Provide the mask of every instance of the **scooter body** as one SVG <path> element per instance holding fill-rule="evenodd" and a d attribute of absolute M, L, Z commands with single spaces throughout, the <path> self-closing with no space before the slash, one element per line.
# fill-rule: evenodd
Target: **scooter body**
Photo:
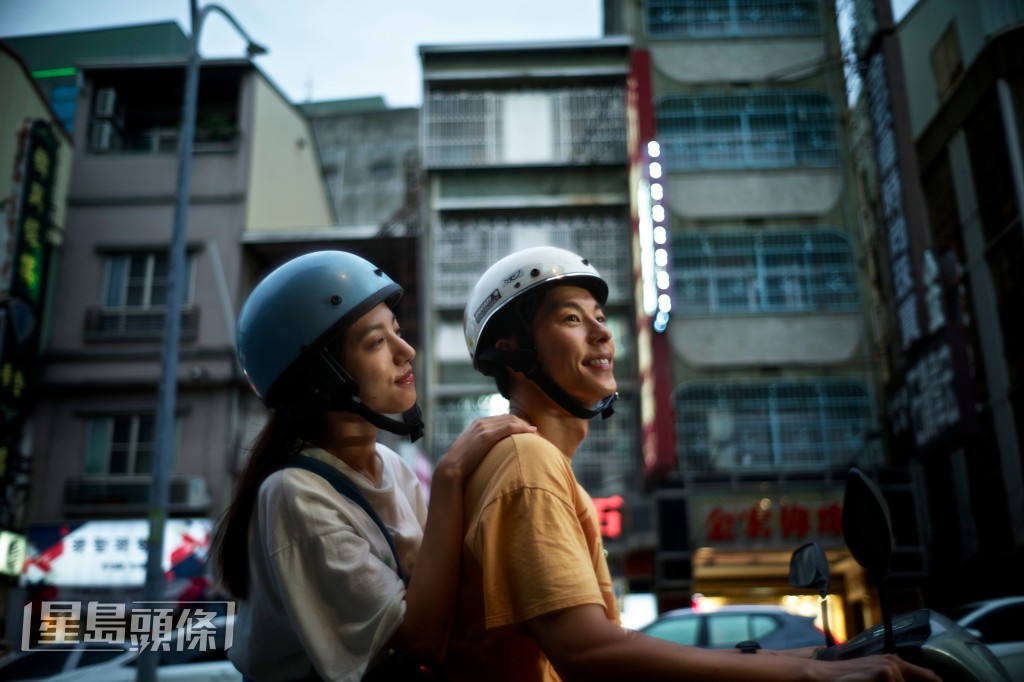
<path fill-rule="evenodd" d="M 825 660 L 843 660 L 888 653 L 897 655 L 909 662 L 932 670 L 946 682 L 1012 682 L 1004 667 L 985 645 L 964 628 L 944 615 L 927 608 L 893 617 L 885 588 L 893 546 L 892 527 L 887 504 L 874 483 L 862 472 L 854 468 L 848 473 L 843 504 L 843 537 L 854 558 L 867 572 L 869 580 L 878 587 L 883 623 L 859 634 L 839 646 L 830 642 L 816 653 L 816 657 Z M 820 593 L 825 617 L 824 599 L 828 592 L 829 566 L 824 553 L 816 543 L 808 543 L 793 552 L 790 567 L 790 583 L 795 587 L 815 587 Z M 824 629 L 828 634 L 827 618 Z"/>
<path fill-rule="evenodd" d="M 907 661 L 934 671 L 946 682 L 996 682 L 1010 679 L 1001 663 L 986 646 L 949 618 L 931 609 L 922 609 L 914 612 L 894 617 L 892 622 L 895 654 Z M 880 625 L 860 633 L 843 644 L 822 649 L 816 657 L 825 660 L 843 660 L 885 653 L 885 639 L 884 626 Z"/>

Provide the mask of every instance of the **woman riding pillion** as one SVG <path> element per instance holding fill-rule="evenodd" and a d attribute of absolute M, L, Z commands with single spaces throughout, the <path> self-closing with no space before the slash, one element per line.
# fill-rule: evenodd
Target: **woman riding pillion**
<path fill-rule="evenodd" d="M 403 339 L 393 309 L 403 290 L 372 263 L 348 252 L 324 251 L 297 257 L 271 272 L 252 292 L 239 315 L 237 355 L 250 385 L 269 409 L 269 418 L 255 442 L 228 509 L 217 530 L 215 561 L 225 587 L 239 600 L 230 658 L 243 674 L 259 682 L 296 679 L 357 680 L 395 651 L 430 660 L 443 652 L 458 576 L 463 482 L 499 438 L 533 428 L 509 415 L 475 421 L 436 464 L 428 507 L 415 474 L 396 453 L 376 441 L 379 428 L 415 439 L 423 433 L 412 366 L 415 350 Z M 358 491 L 349 496 L 331 483 L 342 473 Z M 360 494 L 372 509 L 365 509 L 355 500 Z M 310 471 L 326 465 L 326 474 Z"/>

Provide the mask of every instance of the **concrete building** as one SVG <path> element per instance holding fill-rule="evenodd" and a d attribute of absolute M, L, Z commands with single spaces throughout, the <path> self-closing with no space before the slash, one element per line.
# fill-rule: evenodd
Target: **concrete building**
<path fill-rule="evenodd" d="M 155 441 L 154 431 L 177 171 L 185 69 L 185 57 L 172 53 L 130 58 L 132 31 L 125 28 L 103 58 L 79 59 L 72 49 L 87 37 L 37 36 L 50 60 L 60 54 L 76 82 L 73 155 L 63 236 L 53 282 L 54 305 L 38 376 L 30 426 L 31 478 L 26 517 L 37 534 L 35 553 L 45 557 L 51 541 L 64 548 L 59 560 L 29 561 L 24 577 L 28 590 L 48 585 L 60 588 L 62 598 L 71 599 L 84 587 L 92 597 L 132 595 L 141 589 Z M 326 229 L 334 220 L 309 121 L 248 59 L 204 61 L 201 69 L 187 241 L 187 269 L 179 362 L 175 459 L 170 476 L 169 522 L 185 526 L 167 533 L 173 549 L 205 548 L 212 523 L 225 506 L 249 435 L 262 423 L 263 412 L 239 372 L 233 349 L 238 308 L 264 268 L 243 249 L 244 240 Z M 171 584 L 171 589 L 193 589 L 195 584 Z M 95 40 L 110 39 L 112 32 L 102 32 Z M 185 578 L 202 582 L 202 572 Z"/>
<path fill-rule="evenodd" d="M 873 243 L 891 316 L 886 337 L 887 427 L 894 457 L 918 479 L 931 529 L 923 588 L 930 605 L 951 606 L 970 600 L 1015 593 L 1016 578 L 1024 568 L 1024 482 L 1021 441 L 1024 425 L 1024 333 L 1018 312 L 1024 291 L 1024 236 L 1021 219 L 1024 202 L 1024 148 L 1021 143 L 1024 60 L 1020 47 L 1024 34 L 1024 10 L 1019 2 L 996 0 L 966 3 L 949 0 L 920 0 L 892 32 L 887 7 L 868 2 L 860 3 L 858 31 L 866 113 L 875 139 L 864 184 L 872 201 Z"/>
<path fill-rule="evenodd" d="M 73 160 L 72 142 L 57 114 L 33 80 L 27 67 L 17 54 L 0 43 L 0 81 L 5 98 L 0 110 L 0 226 L 0 614 L 4 613 L 9 588 L 15 585 L 26 555 L 26 520 L 32 460 L 32 401 L 36 391 L 39 357 L 46 349 L 56 296 L 53 285 L 60 245 L 64 238 L 67 217 L 66 202 Z"/>
<path fill-rule="evenodd" d="M 639 2 L 604 2 L 606 33 L 633 39 L 630 121 L 636 124 L 631 187 L 641 227 L 641 279 L 648 278 L 647 327 L 652 361 L 648 375 L 654 386 L 645 426 L 662 436 L 644 458 L 655 501 L 656 544 L 641 564 L 662 608 L 690 604 L 691 595 L 774 603 L 792 592 L 787 583 L 789 552 L 807 540 L 819 541 L 838 565 L 844 554 L 839 524 L 843 477 L 848 466 L 874 467 L 881 463 L 879 432 L 883 404 L 864 258 L 859 246 L 860 213 L 858 189 L 850 158 L 845 84 L 834 4 L 815 0 L 781 3 L 654 0 Z M 837 581 L 844 582 L 846 570 L 837 566 Z"/>
<path fill-rule="evenodd" d="M 493 382 L 472 371 L 462 329 L 463 308 L 478 277 L 497 259 L 527 246 L 550 244 L 573 250 L 589 258 L 610 283 L 609 317 L 615 333 L 620 399 L 610 420 L 593 419 L 589 438 L 572 459 L 577 477 L 602 507 L 611 531 L 605 536 L 610 558 L 620 577 L 629 538 L 619 523 L 630 504 L 640 501 L 640 457 L 636 410 L 636 350 L 632 340 L 632 268 L 627 167 L 625 81 L 628 70 L 629 40 L 620 37 L 590 41 L 420 46 L 425 95 L 421 114 L 424 181 L 424 232 L 421 247 L 422 278 L 422 322 L 429 355 L 425 357 L 427 434 L 429 452 L 441 454 L 474 417 L 508 411 Z"/>

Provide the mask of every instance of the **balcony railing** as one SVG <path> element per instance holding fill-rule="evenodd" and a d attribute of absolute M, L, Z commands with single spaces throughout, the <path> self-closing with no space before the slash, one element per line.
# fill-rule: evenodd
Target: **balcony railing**
<path fill-rule="evenodd" d="M 87 309 L 85 321 L 85 338 L 89 341 L 131 340 L 150 340 L 160 338 L 164 331 L 164 306 L 150 308 L 94 307 Z M 181 339 L 190 341 L 195 340 L 198 332 L 199 309 L 196 305 L 182 308 L 181 321 Z"/>
<path fill-rule="evenodd" d="M 65 489 L 64 510 L 67 514 L 119 513 L 143 513 L 150 505 L 152 478 L 148 476 L 87 476 L 67 480 Z M 178 475 L 171 478 L 167 511 L 173 513 L 206 512 L 210 504 L 210 495 L 205 477 L 192 475 Z"/>

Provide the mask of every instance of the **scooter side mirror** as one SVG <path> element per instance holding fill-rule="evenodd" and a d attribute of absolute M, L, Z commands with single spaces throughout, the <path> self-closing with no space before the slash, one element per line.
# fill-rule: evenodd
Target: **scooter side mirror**
<path fill-rule="evenodd" d="M 829 589 L 830 573 L 828 560 L 823 549 L 816 542 L 808 542 L 793 552 L 790 563 L 789 582 L 791 586 L 805 588 L 816 588 L 822 597 L 826 596 Z"/>
<path fill-rule="evenodd" d="M 821 614 L 825 645 L 831 647 L 836 643 L 829 626 L 826 600 L 829 588 L 830 570 L 828 559 L 823 549 L 816 542 L 808 542 L 792 553 L 790 564 L 789 581 L 792 587 L 806 588 L 811 587 L 817 589 L 821 597 Z"/>
<path fill-rule="evenodd" d="M 891 521 L 887 503 L 876 485 L 859 469 L 851 468 L 848 473 L 845 487 L 842 518 L 842 530 L 845 543 L 857 562 L 876 580 L 884 580 L 888 573 L 894 544 Z"/>

